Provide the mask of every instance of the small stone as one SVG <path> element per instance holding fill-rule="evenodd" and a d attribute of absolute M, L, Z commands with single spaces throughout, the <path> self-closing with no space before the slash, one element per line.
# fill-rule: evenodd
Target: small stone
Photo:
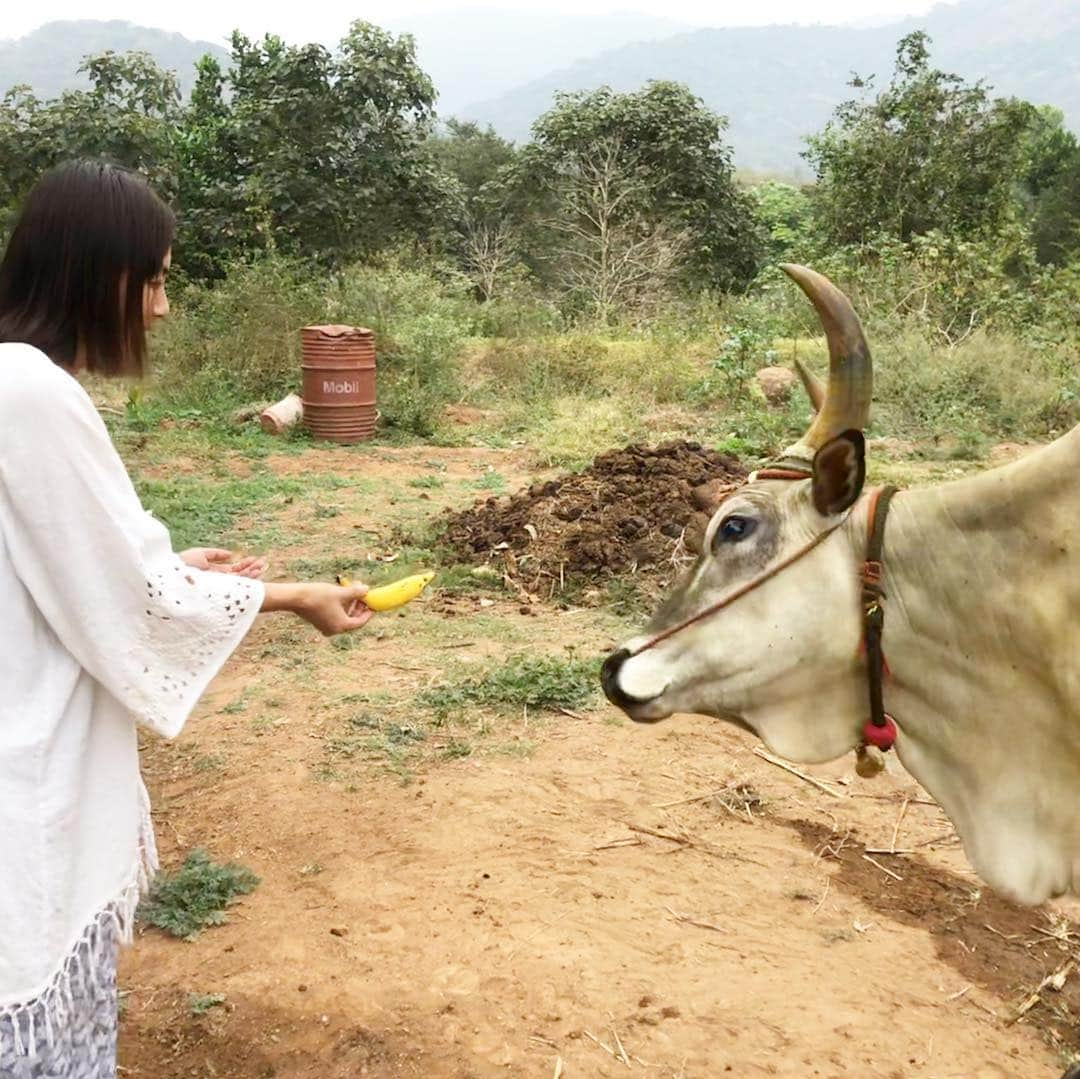
<path fill-rule="evenodd" d="M 797 381 L 797 376 L 794 371 L 784 367 L 771 366 L 760 369 L 754 377 L 756 384 L 768 403 L 775 406 L 786 402 Z"/>
<path fill-rule="evenodd" d="M 348 935 L 348 929 L 343 927 L 335 927 L 330 929 L 330 934 L 336 937 L 344 937 Z"/>

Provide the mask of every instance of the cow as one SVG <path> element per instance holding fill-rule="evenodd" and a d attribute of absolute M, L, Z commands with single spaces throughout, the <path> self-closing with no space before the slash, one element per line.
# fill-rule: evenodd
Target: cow
<path fill-rule="evenodd" d="M 893 741 L 902 764 L 940 804 L 954 824 L 970 862 L 983 880 L 1008 898 L 1030 905 L 1080 888 L 1080 427 L 1009 465 L 942 485 L 898 492 L 884 513 L 879 492 L 865 489 L 865 429 L 870 409 L 873 365 L 862 328 L 849 300 L 826 278 L 803 266 L 782 267 L 809 297 L 820 317 L 831 354 L 828 385 L 808 387 L 821 404 L 805 436 L 723 501 L 708 524 L 699 555 L 644 631 L 619 647 L 604 663 L 600 680 L 609 699 L 635 721 L 652 724 L 677 712 L 717 717 L 755 734 L 773 752 L 798 763 L 826 762 L 871 743 L 885 750 Z M 873 625 L 884 650 L 869 647 Z"/>

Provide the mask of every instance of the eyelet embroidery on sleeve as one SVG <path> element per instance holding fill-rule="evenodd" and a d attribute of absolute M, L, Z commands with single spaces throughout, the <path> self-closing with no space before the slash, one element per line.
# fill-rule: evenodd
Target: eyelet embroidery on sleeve
<path fill-rule="evenodd" d="M 174 716 L 178 705 L 193 705 L 192 689 L 205 684 L 208 673 L 216 673 L 236 644 L 238 627 L 246 628 L 258 584 L 247 579 L 193 570 L 178 560 L 169 572 L 149 572 L 144 579 L 147 594 L 141 638 L 143 644 L 128 682 L 128 693 L 142 705 L 136 710 L 156 727 L 177 728 L 165 717 Z"/>

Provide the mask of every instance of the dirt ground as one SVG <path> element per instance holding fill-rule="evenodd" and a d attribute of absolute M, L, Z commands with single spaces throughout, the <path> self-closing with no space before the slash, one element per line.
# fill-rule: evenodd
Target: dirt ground
<path fill-rule="evenodd" d="M 939 809 L 900 771 L 869 782 L 854 777 L 853 759 L 810 770 L 824 789 L 759 757 L 750 737 L 698 716 L 637 728 L 608 707 L 500 719 L 496 750 L 417 763 L 405 777 L 370 761 L 327 772 L 326 742 L 338 720 L 326 703 L 355 693 L 375 702 L 407 698 L 444 672 L 515 650 L 604 652 L 623 630 L 606 612 L 541 605 L 526 618 L 513 598 L 458 597 L 452 607 L 426 596 L 345 651 L 278 619 L 262 618 L 216 682 L 177 743 L 147 742 L 143 758 L 164 863 L 175 866 L 193 846 L 252 868 L 262 884 L 229 912 L 228 922 L 187 944 L 146 930 L 122 960 L 122 1077 L 489 1077 L 719 1076 L 1052 1077 L 1080 1038 L 1077 976 L 1012 1022 L 1025 998 L 1075 954 L 1077 937 L 1064 906 L 1020 910 L 979 887 Z M 438 464 L 449 477 L 497 467 L 512 488 L 530 477 L 520 459 L 508 453 L 426 449 L 418 457 L 400 451 L 332 456 L 333 469 L 377 482 L 381 498 L 421 514 L 466 501 L 460 493 L 399 487 Z M 314 537 L 358 527 L 346 508 L 340 516 L 306 522 L 311 546 Z M 269 461 L 270 468 L 325 470 L 332 454 Z M 220 1004 L 194 1015 L 190 994 L 220 995 Z"/>

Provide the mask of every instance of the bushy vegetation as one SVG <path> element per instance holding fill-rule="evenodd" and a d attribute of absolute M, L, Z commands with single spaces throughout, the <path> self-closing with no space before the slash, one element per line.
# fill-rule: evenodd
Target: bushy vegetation
<path fill-rule="evenodd" d="M 249 870 L 237 865 L 214 863 L 203 850 L 192 850 L 181 867 L 173 873 L 163 873 L 155 880 L 149 895 L 140 903 L 139 919 L 176 937 L 190 940 L 206 927 L 225 923 L 225 908 L 238 897 L 249 893 L 259 884 L 259 878 Z"/>
<path fill-rule="evenodd" d="M 91 87 L 44 102 L 17 91 L 0 103 L 0 218 L 10 221 L 24 192 L 45 167 L 74 154 L 100 154 L 142 170 L 178 208 L 172 319 L 155 335 L 155 385 L 128 403 L 133 427 L 155 425 L 165 410 L 192 423 L 219 423 L 298 388 L 300 326 L 325 321 L 368 325 L 376 332 L 382 426 L 392 437 L 530 444 L 543 464 L 574 465 L 615 442 L 680 434 L 706 437 L 736 452 L 766 455 L 807 420 L 804 401 L 768 408 L 751 378 L 759 367 L 800 357 L 820 367 L 824 360 L 816 316 L 776 265 L 783 260 L 806 262 L 831 276 L 856 303 L 878 360 L 876 430 L 921 440 L 946 436 L 974 449 L 990 438 L 1044 438 L 1077 420 L 1080 281 L 1080 147 L 1056 110 L 994 98 L 990 89 L 935 70 L 926 35 L 913 33 L 898 43 L 895 77 L 880 91 L 856 77 L 857 95 L 807 145 L 817 181 L 804 189 L 769 179 L 746 189 L 736 183 L 723 120 L 676 83 L 651 83 L 636 92 L 560 95 L 521 148 L 469 123 L 437 124 L 433 88 L 416 62 L 412 41 L 357 22 L 336 50 L 233 37 L 231 69 L 204 58 L 189 100 L 180 100 L 176 79 L 139 54 L 87 58 Z M 452 406 L 464 404 L 475 418 L 454 422 Z"/>

